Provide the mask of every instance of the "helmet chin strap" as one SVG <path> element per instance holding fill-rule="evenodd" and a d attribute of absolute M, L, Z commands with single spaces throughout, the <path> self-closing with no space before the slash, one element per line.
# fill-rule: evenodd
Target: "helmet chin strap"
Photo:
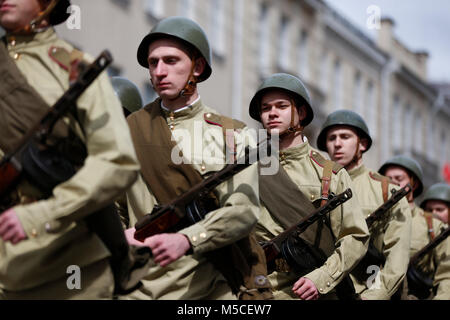
<path fill-rule="evenodd" d="M 355 167 L 358 165 L 359 161 L 362 157 L 362 152 L 360 155 L 360 144 L 361 140 L 359 136 L 357 136 L 357 144 L 355 153 L 352 159 L 345 167 L 346 168 L 348 168 L 351 167 L 354 163 Z"/>
<path fill-rule="evenodd" d="M 280 138 L 284 138 L 292 134 L 296 134 L 294 133 L 299 132 L 303 133 L 304 127 L 300 124 L 300 120 L 298 125 L 294 125 L 295 116 L 295 112 L 298 112 L 296 105 L 293 99 L 290 99 L 291 107 L 291 119 L 289 128 L 283 132 L 279 135 Z"/>
<path fill-rule="evenodd" d="M 47 18 L 55 7 L 59 1 L 60 0 L 52 0 L 47 7 L 39 12 L 37 17 L 24 27 L 14 31 L 16 33 L 20 32 L 29 33 L 36 32 L 41 22 Z"/>
<path fill-rule="evenodd" d="M 191 68 L 189 75 L 189 76 L 184 87 L 175 98 L 169 100 L 173 101 L 181 97 L 187 97 L 192 96 L 195 92 L 197 80 L 197 78 L 194 74 L 195 66 L 195 60 L 191 58 L 192 63 Z"/>

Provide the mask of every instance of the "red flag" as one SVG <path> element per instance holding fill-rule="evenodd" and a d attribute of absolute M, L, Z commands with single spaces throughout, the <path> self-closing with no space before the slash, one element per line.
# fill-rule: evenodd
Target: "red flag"
<path fill-rule="evenodd" d="M 450 163 L 446 163 L 443 168 L 443 176 L 447 183 L 450 183 Z"/>

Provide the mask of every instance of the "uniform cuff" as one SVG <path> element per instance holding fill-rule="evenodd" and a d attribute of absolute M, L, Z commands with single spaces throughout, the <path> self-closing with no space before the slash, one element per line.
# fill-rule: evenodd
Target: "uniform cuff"
<path fill-rule="evenodd" d="M 326 294 L 331 291 L 334 287 L 335 285 L 335 281 L 329 274 L 324 271 L 320 269 L 316 269 L 304 276 L 306 278 L 312 281 L 315 285 L 317 289 L 320 294 Z"/>
<path fill-rule="evenodd" d="M 190 242 L 193 252 L 196 253 L 198 252 L 197 248 L 203 243 L 209 239 L 207 231 L 201 224 L 198 223 L 193 225 L 179 231 L 178 233 L 183 234 L 187 237 Z"/>
<path fill-rule="evenodd" d="M 12 208 L 16 213 L 19 220 L 28 238 L 36 238 L 46 233 L 45 226 L 45 222 L 40 221 L 39 216 L 41 215 L 35 213 L 40 212 L 44 212 L 45 208 L 35 209 L 31 209 L 29 205 L 19 205 Z M 41 205 L 37 202 L 33 203 L 33 207 Z"/>

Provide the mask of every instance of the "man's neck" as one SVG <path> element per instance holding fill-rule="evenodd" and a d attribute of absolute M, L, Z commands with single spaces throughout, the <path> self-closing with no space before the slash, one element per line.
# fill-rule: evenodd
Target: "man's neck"
<path fill-rule="evenodd" d="M 181 96 L 175 99 L 173 99 L 163 98 L 162 101 L 163 105 L 169 110 L 171 111 L 175 111 L 189 105 L 191 105 L 200 97 L 196 91 L 193 95 L 187 96 Z"/>
<path fill-rule="evenodd" d="M 298 146 L 304 143 L 303 138 L 303 136 L 301 132 L 297 132 L 293 134 L 288 134 L 281 138 L 280 137 L 280 141 L 279 146 L 280 150 L 284 150 L 290 148 Z"/>
<path fill-rule="evenodd" d="M 351 170 L 361 167 L 363 165 L 363 161 L 361 156 L 356 162 L 354 161 L 352 161 L 348 164 L 343 167 L 348 171 L 352 171 Z"/>

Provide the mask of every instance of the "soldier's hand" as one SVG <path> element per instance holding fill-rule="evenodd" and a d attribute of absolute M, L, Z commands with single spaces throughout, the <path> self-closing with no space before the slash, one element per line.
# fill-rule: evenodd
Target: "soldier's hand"
<path fill-rule="evenodd" d="M 178 233 L 172 233 L 168 234 L 160 234 L 152 236 L 146 239 L 144 243 L 150 247 L 153 254 L 154 262 L 159 264 L 160 266 L 164 267 L 175 261 L 185 254 L 189 250 L 191 246 L 189 240 L 185 235 Z"/>
<path fill-rule="evenodd" d="M 13 209 L 10 209 L 0 214 L 0 236 L 5 242 L 9 241 L 13 244 L 16 244 L 23 240 L 27 239 L 27 236 L 16 213 Z"/>
<path fill-rule="evenodd" d="M 145 243 L 135 239 L 134 237 L 135 229 L 134 227 L 125 230 L 125 236 L 129 245 L 132 245 L 140 247 L 145 246 L 147 245 Z"/>
<path fill-rule="evenodd" d="M 309 279 L 302 277 L 295 283 L 292 290 L 300 299 L 305 300 L 317 300 L 319 296 L 317 289 L 314 283 Z"/>

